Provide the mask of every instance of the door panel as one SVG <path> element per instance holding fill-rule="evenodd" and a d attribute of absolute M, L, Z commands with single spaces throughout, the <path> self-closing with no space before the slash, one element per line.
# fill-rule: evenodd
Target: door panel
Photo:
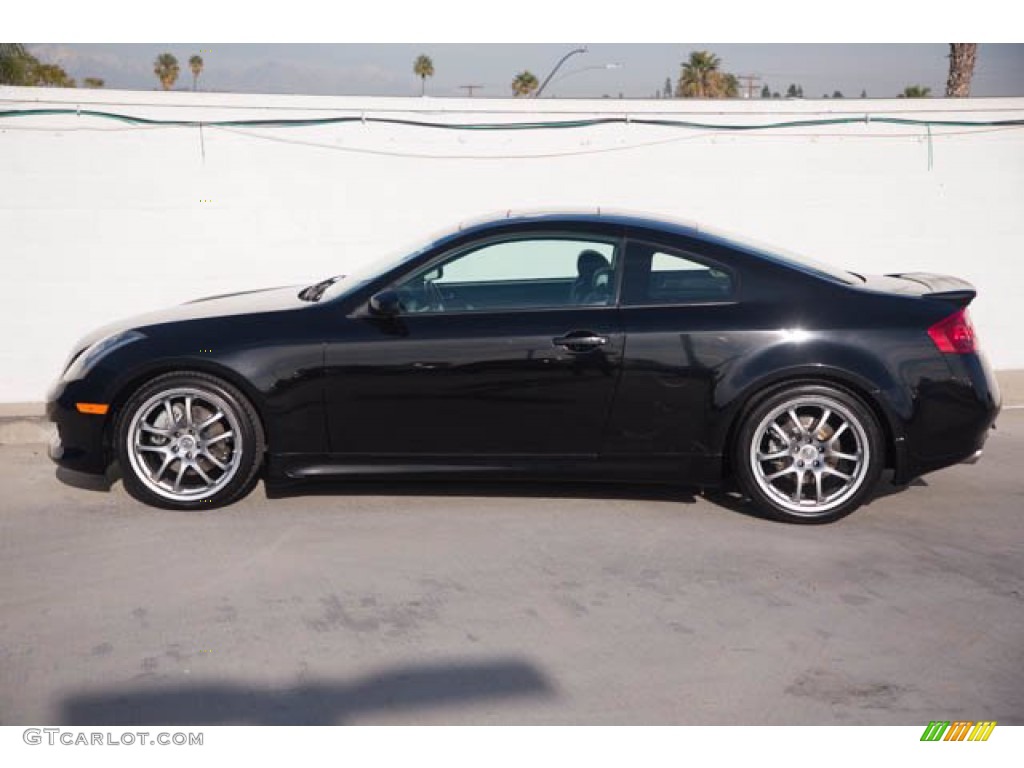
<path fill-rule="evenodd" d="M 602 452 L 612 456 L 700 456 L 709 453 L 708 429 L 715 416 L 715 384 L 726 368 L 739 356 L 748 340 L 741 330 L 746 319 L 740 305 L 735 301 L 737 280 L 729 267 L 703 256 L 670 246 L 631 240 L 627 242 L 621 315 L 627 344 L 621 380 Z"/>
<path fill-rule="evenodd" d="M 523 455 L 593 455 L 598 452 L 621 367 L 624 341 L 615 307 L 531 311 L 403 315 L 392 319 L 365 317 L 350 320 L 355 326 L 342 343 L 328 344 L 326 352 L 326 380 L 332 453 L 350 455 L 434 456 Z M 605 340 L 579 344 L 581 335 Z"/>
<path fill-rule="evenodd" d="M 348 321 L 344 341 L 326 344 L 326 388 L 332 453 L 350 456 L 455 456 L 470 459 L 485 455 L 595 456 L 599 451 L 621 367 L 623 342 L 615 301 L 619 238 L 579 231 L 548 231 L 487 238 L 426 258 L 394 281 L 390 289 L 399 298 L 399 315 L 388 318 L 356 312 Z"/>

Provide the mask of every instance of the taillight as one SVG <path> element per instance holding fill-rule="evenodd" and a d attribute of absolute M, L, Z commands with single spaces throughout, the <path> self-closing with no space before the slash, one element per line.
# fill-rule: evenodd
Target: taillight
<path fill-rule="evenodd" d="M 977 348 L 976 335 L 966 308 L 959 310 L 930 327 L 927 332 L 941 353 L 966 354 L 976 352 Z"/>

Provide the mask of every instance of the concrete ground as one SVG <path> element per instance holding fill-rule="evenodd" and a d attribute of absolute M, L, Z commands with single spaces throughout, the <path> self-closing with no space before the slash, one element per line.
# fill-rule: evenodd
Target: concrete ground
<path fill-rule="evenodd" d="M 616 486 L 341 486 L 270 500 L 262 488 L 228 510 L 184 514 L 146 508 L 128 498 L 118 483 L 108 493 L 59 483 L 41 445 L 0 446 L 0 724 L 468 723 L 924 724 L 937 718 L 1024 724 L 1024 412 L 1006 410 L 980 464 L 938 472 L 900 493 L 889 487 L 870 505 L 831 527 L 793 527 L 758 519 L 730 500 L 709 501 L 682 491 Z"/>

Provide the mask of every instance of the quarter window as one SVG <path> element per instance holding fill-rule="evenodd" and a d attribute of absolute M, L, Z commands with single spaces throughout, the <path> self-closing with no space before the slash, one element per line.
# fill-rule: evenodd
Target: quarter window
<path fill-rule="evenodd" d="M 685 304 L 726 301 L 732 297 L 734 286 L 733 279 L 729 272 L 718 266 L 701 261 L 691 254 L 642 243 L 630 242 L 629 247 L 629 262 L 625 302 L 630 305 Z"/>

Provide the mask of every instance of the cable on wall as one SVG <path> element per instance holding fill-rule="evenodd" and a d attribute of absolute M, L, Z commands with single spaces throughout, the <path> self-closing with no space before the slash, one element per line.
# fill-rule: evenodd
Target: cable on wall
<path fill-rule="evenodd" d="M 363 115 L 314 118 L 250 119 L 210 121 L 206 120 L 171 120 L 84 109 L 47 108 L 43 109 L 21 109 L 0 111 L 0 119 L 63 115 L 87 116 L 143 126 L 197 127 L 201 125 L 208 127 L 296 127 L 334 125 L 349 123 L 382 124 L 443 130 L 484 131 L 560 130 L 607 125 L 643 125 L 719 131 L 749 131 L 859 124 L 867 122 L 904 126 L 969 128 L 1002 127 L 1024 127 L 1024 119 L 992 120 L 988 121 L 923 119 L 885 116 L 868 116 L 804 119 L 747 124 L 728 124 L 628 116 L 618 116 L 563 120 L 509 122 L 456 123 L 400 118 L 376 117 Z"/>

